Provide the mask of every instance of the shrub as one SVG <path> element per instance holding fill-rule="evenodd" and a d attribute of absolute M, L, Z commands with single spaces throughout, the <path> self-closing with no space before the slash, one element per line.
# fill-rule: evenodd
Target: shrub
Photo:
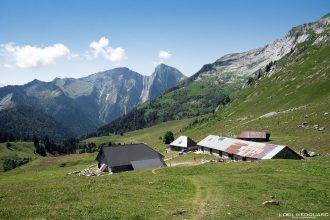
<path fill-rule="evenodd" d="M 4 171 L 8 171 L 13 169 L 19 166 L 21 166 L 31 161 L 33 159 L 29 158 L 21 158 L 17 159 L 6 159 L 3 164 L 3 169 Z"/>
<path fill-rule="evenodd" d="M 174 136 L 173 132 L 169 131 L 167 131 L 164 136 L 163 140 L 165 144 L 169 144 L 174 141 Z"/>

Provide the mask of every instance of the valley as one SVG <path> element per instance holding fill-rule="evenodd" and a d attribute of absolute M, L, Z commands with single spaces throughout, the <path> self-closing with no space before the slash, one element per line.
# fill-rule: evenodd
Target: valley
<path fill-rule="evenodd" d="M 228 54 L 207 65 L 188 78 L 175 68 L 161 63 L 150 76 L 141 75 L 125 67 L 120 67 L 81 78 L 56 78 L 50 82 L 35 80 L 22 86 L 6 86 L 0 88 L 0 148 L 0 163 L 28 158 L 27 162 L 11 169 L 0 169 L 0 219 L 174 219 L 269 219 L 290 218 L 286 214 L 307 213 L 321 213 L 329 215 L 330 199 L 329 179 L 330 172 L 330 13 L 317 21 L 292 28 L 285 36 L 263 47 L 240 53 Z M 270 133 L 270 144 L 285 145 L 297 152 L 303 149 L 315 152 L 320 155 L 299 160 L 281 159 L 272 159 L 249 161 L 232 160 L 209 154 L 167 150 L 166 133 L 173 133 L 174 139 L 184 134 L 197 143 L 211 134 L 223 137 L 235 137 L 243 131 L 264 131 Z M 146 159 L 134 160 L 126 172 L 112 173 L 108 165 L 108 172 L 101 172 L 100 161 L 96 159 L 101 148 L 110 146 L 118 150 L 120 145 L 139 144 L 150 146 L 167 166 L 141 169 L 132 168 L 140 162 L 152 163 Z M 74 175 L 87 168 L 99 171 L 96 175 L 82 176 Z M 262 205 L 266 201 L 273 198 L 279 202 L 275 205 Z M 38 146 L 44 150 L 44 156 L 38 152 Z M 128 153 L 123 158 L 129 158 Z"/>

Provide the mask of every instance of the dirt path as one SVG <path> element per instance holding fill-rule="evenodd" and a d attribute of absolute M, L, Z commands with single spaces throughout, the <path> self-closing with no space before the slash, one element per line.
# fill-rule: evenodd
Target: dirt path
<path fill-rule="evenodd" d="M 164 159 L 164 161 L 172 160 L 173 159 L 179 156 L 180 155 L 175 155 L 169 158 Z"/>
<path fill-rule="evenodd" d="M 195 198 L 194 196 L 193 204 L 195 208 L 192 220 L 198 220 L 203 219 L 203 217 L 205 214 L 207 210 L 208 201 L 210 197 L 210 194 L 206 188 L 202 188 L 202 185 L 198 177 L 190 177 L 189 179 L 195 187 L 196 189 Z"/>
<path fill-rule="evenodd" d="M 154 170 L 153 168 L 151 172 L 154 174 L 157 174 L 156 170 L 160 169 L 158 168 L 154 168 Z"/>

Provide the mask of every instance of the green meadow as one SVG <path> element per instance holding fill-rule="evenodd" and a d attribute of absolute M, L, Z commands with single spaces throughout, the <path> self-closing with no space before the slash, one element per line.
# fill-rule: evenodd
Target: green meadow
<path fill-rule="evenodd" d="M 8 172 L 0 173 L 0 219 L 239 219 L 278 219 L 280 213 L 314 212 L 328 212 L 330 203 L 329 176 L 329 157 L 312 158 L 300 161 L 286 160 L 273 160 L 253 162 L 207 163 L 202 165 L 169 167 L 154 170 L 132 171 L 118 174 L 93 177 L 82 177 L 66 174 L 74 170 L 82 169 L 94 164 L 95 154 L 86 154 L 39 158 L 28 164 Z M 261 202 L 268 200 L 272 195 L 281 202 L 279 206 L 263 206 Z M 192 156 L 188 154 L 182 156 L 182 161 Z"/>

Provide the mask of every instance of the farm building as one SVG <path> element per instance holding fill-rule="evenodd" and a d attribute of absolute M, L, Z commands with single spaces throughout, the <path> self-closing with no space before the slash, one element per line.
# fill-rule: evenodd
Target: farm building
<path fill-rule="evenodd" d="M 276 145 L 265 143 L 261 143 L 249 141 L 240 140 L 240 139 L 227 138 L 213 135 L 209 135 L 204 139 L 196 144 L 199 146 L 199 150 L 205 152 L 203 153 L 208 153 L 222 157 L 234 160 L 249 160 L 272 159 L 302 159 L 302 157 L 294 151 L 288 147 L 283 145 Z"/>
<path fill-rule="evenodd" d="M 103 147 L 100 150 L 96 158 L 98 162 L 98 168 L 102 171 L 108 171 L 111 173 L 116 173 L 125 171 L 136 170 L 140 170 L 149 168 L 166 167 L 166 164 L 163 159 L 163 155 L 162 155 L 148 146 L 144 144 L 132 144 L 128 145 L 122 145 Z"/>
<path fill-rule="evenodd" d="M 172 150 L 176 151 L 189 150 L 197 149 L 197 145 L 195 141 L 186 136 L 181 136 L 169 144 L 169 149 Z"/>
<path fill-rule="evenodd" d="M 269 141 L 270 135 L 271 134 L 266 132 L 250 131 L 243 131 L 236 137 L 239 139 L 250 141 L 260 142 L 264 142 Z"/>

